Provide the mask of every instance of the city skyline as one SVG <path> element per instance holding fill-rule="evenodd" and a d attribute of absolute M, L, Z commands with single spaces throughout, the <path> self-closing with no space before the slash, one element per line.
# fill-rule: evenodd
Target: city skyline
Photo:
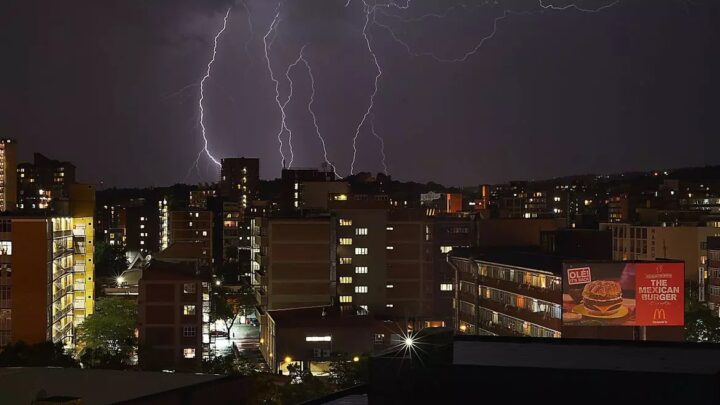
<path fill-rule="evenodd" d="M 649 8 L 627 2 L 587 1 L 580 4 L 522 1 L 497 4 L 418 2 L 382 15 L 367 31 L 382 70 L 375 107 L 359 132 L 356 171 L 383 171 L 378 139 L 372 135 L 372 127 L 384 139 L 388 170 L 394 178 L 459 186 L 590 173 L 607 173 L 718 164 L 709 153 L 717 130 L 707 108 L 717 83 L 711 72 L 718 56 L 708 51 L 717 34 L 712 28 L 717 6 L 666 1 Z M 0 14 L 32 17 L 33 25 L 20 18 L 2 23 L 12 62 L 2 67 L 8 91 L 0 99 L 4 135 L 19 140 L 18 161 L 29 161 L 32 151 L 43 151 L 51 158 L 75 162 L 85 179 L 102 187 L 159 185 L 214 180 L 218 174 L 205 156 L 200 159 L 199 175 L 191 167 L 202 145 L 198 113 L 199 86 L 213 49 L 213 41 L 229 8 L 227 29 L 219 38 L 217 56 L 205 90 L 209 148 L 216 157 L 260 157 L 262 178 L 277 178 L 281 164 L 277 136 L 280 113 L 264 56 L 266 33 L 275 35 L 269 55 L 273 71 L 280 82 L 281 101 L 288 94 L 285 71 L 302 53 L 313 70 L 316 89 L 314 108 L 330 159 L 344 176 L 352 163 L 352 137 L 368 105 L 376 72 L 363 38 L 363 1 L 314 3 L 312 8 L 291 0 L 283 2 L 275 32 L 271 30 L 277 4 L 263 4 L 257 1 L 136 5 L 117 3 L 109 15 L 99 6 L 68 8 L 47 3 L 40 11 L 27 4 L 6 4 L 9 10 Z M 300 62 L 291 72 L 295 93 L 286 109 L 295 140 L 295 166 L 318 166 L 325 160 L 307 107 L 312 93 L 306 69 Z M 412 57 L 402 43 L 419 53 L 431 52 L 440 58 L 455 59 L 487 37 L 486 41 L 462 63 L 446 63 L 427 56 Z"/>

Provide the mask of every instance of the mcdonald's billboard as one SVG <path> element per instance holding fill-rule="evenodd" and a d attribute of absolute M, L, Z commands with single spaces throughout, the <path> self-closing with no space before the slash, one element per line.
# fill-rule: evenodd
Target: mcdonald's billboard
<path fill-rule="evenodd" d="M 608 262 L 586 263 L 565 263 L 563 274 L 563 326 L 684 326 L 684 263 L 680 262 L 659 261 L 657 262 Z"/>

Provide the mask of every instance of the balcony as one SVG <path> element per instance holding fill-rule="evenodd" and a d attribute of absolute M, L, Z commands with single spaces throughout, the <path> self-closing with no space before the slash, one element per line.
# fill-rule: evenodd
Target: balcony
<path fill-rule="evenodd" d="M 487 309 L 510 316 L 548 328 L 558 331 L 561 330 L 561 319 L 553 318 L 546 312 L 534 312 L 527 309 L 504 304 L 491 300 L 483 298 L 480 298 L 479 305 Z"/>
<path fill-rule="evenodd" d="M 460 291 L 459 290 L 458 295 L 459 300 L 474 304 L 476 304 L 478 300 L 478 296 L 467 292 Z"/>
<path fill-rule="evenodd" d="M 553 290 L 546 288 L 540 288 L 524 284 L 482 276 L 479 276 L 479 284 L 490 287 L 530 297 L 539 299 L 553 303 L 561 304 L 562 300 L 562 293 L 558 290 Z"/>
<path fill-rule="evenodd" d="M 67 315 L 72 313 L 73 307 L 72 303 L 70 304 L 69 304 L 64 308 L 54 314 L 52 318 L 53 319 L 53 323 L 58 322 Z"/>
<path fill-rule="evenodd" d="M 509 336 L 523 337 L 527 336 L 513 329 L 488 321 L 480 321 L 477 327 L 498 336 Z"/>

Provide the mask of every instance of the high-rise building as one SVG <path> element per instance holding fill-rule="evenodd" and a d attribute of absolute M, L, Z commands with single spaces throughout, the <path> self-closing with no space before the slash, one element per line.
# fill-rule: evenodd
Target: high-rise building
<path fill-rule="evenodd" d="M 93 229 L 94 187 L 86 185 L 74 184 L 69 187 L 69 211 L 50 216 L 35 214 L 17 214 L 0 217 L 0 346 L 12 341 L 23 341 L 30 344 L 44 341 L 63 342 L 69 349 L 75 346 L 75 330 L 94 309 L 94 233 Z"/>
<path fill-rule="evenodd" d="M 720 237 L 708 237 L 706 242 L 707 250 L 708 291 L 708 305 L 716 314 L 720 316 Z"/>
<path fill-rule="evenodd" d="M 0 139 L 0 212 L 11 211 L 16 208 L 17 192 L 16 154 L 16 141 L 12 139 Z"/>
<path fill-rule="evenodd" d="M 259 159 L 255 158 L 243 158 L 222 158 L 221 165 L 220 195 L 230 201 L 234 201 L 240 203 L 244 209 L 249 207 L 251 201 L 258 199 L 259 195 Z"/>
<path fill-rule="evenodd" d="M 55 209 L 52 204 L 69 198 L 69 186 L 75 183 L 75 167 L 72 163 L 59 161 L 50 159 L 39 153 L 35 153 L 33 163 L 22 163 L 17 166 L 18 192 L 17 201 L 17 207 L 20 211 L 31 212 L 47 211 Z"/>

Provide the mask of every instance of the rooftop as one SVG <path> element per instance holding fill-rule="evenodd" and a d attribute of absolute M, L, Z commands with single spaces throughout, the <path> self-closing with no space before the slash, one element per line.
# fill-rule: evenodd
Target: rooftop
<path fill-rule="evenodd" d="M 225 376 L 175 373 L 129 371 L 67 368 L 19 367 L 0 368 L 0 391 L 3 403 L 31 404 L 42 390 L 45 397 L 80 397 L 84 404 L 110 404 L 195 385 L 220 379 Z"/>
<path fill-rule="evenodd" d="M 268 311 L 268 315 L 273 319 L 278 327 L 324 327 L 328 326 L 339 327 L 354 327 L 361 328 L 377 322 L 372 316 L 366 315 L 357 315 L 356 309 L 342 310 L 338 307 L 328 306 L 314 306 L 302 308 L 275 310 Z"/>
<path fill-rule="evenodd" d="M 451 251 L 450 256 L 474 260 L 496 263 L 510 266 L 549 272 L 559 275 L 562 273 L 562 265 L 564 261 L 574 259 L 569 257 L 560 256 L 544 253 L 533 247 L 527 247 L 525 248 L 458 248 Z"/>

